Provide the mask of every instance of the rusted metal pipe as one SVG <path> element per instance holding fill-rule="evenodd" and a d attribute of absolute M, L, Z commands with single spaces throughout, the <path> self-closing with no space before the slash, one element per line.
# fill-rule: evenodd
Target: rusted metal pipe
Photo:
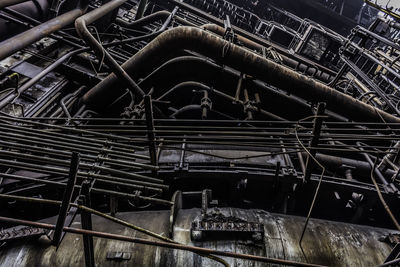
<path fill-rule="evenodd" d="M 262 45 L 260 46 L 265 47 L 271 47 L 275 50 L 281 55 L 285 55 L 289 60 L 289 58 L 293 61 L 294 57 L 290 51 L 268 40 L 263 39 L 236 26 L 232 25 L 233 32 L 241 37 L 250 41 L 254 44 Z M 168 2 L 173 5 L 203 18 L 219 27 L 218 31 L 223 30 L 223 34 L 225 32 L 224 25 L 224 21 L 193 6 L 187 3 L 176 0 L 156 0 L 156 2 L 160 2 L 162 4 Z M 330 75 L 334 74 L 333 71 L 306 58 L 299 55 L 295 55 L 296 60 L 309 66 L 317 66 L 317 67 Z"/>
<path fill-rule="evenodd" d="M 165 53 L 165 51 L 173 49 L 177 51 L 190 50 L 224 63 L 226 65 L 243 72 L 272 85 L 310 101 L 327 103 L 327 108 L 335 112 L 348 116 L 353 120 L 366 121 L 382 121 L 399 123 L 400 119 L 394 116 L 355 99 L 309 77 L 305 76 L 245 49 L 229 42 L 215 35 L 198 28 L 190 27 L 177 27 L 163 33 L 156 38 L 143 49 L 121 66 L 128 72 L 134 74 L 136 79 L 141 77 L 152 68 L 160 65 L 167 60 L 169 55 L 174 53 Z M 113 74 L 111 74 L 82 97 L 83 101 L 88 104 L 106 99 L 108 103 L 124 92 L 115 90 L 118 86 L 118 78 Z M 221 53 L 228 48 L 229 53 Z M 108 89 L 113 87 L 113 91 Z"/>
<path fill-rule="evenodd" d="M 25 2 L 30 1 L 31 0 L 3 0 L 1 1 L 0 2 L 0 9 L 2 9 L 2 8 L 14 5 Z"/>
<path fill-rule="evenodd" d="M 95 52 L 99 59 L 104 58 L 106 62 L 117 76 L 136 94 L 143 97 L 145 93 L 142 90 L 136 83 L 114 59 L 109 53 L 96 39 L 88 30 L 87 25 L 91 24 L 104 16 L 113 10 L 119 7 L 123 4 L 129 0 L 114 0 L 76 19 L 75 24 L 76 31 Z"/>
<path fill-rule="evenodd" d="M 195 253 L 199 253 L 203 255 L 214 255 L 239 259 L 283 265 L 292 266 L 315 267 L 320 267 L 323 265 L 312 264 L 293 261 L 245 254 L 222 251 L 180 244 L 163 242 L 139 238 L 96 231 L 87 230 L 69 227 L 64 227 L 63 230 L 65 232 L 82 235 L 87 235 L 100 238 L 123 241 L 127 242 L 168 248 L 194 252 Z M 16 225 L 22 225 L 35 227 L 44 229 L 53 230 L 55 229 L 55 225 L 44 223 L 36 222 L 4 217 L 0 217 L 0 221 Z"/>
<path fill-rule="evenodd" d="M 68 12 L 53 19 L 43 23 L 35 27 L 15 36 L 0 43 L 0 60 L 5 58 L 33 43 L 53 33 L 74 22 L 76 18 L 80 16 L 85 13 L 88 6 L 88 0 L 80 0 L 78 7 Z"/>

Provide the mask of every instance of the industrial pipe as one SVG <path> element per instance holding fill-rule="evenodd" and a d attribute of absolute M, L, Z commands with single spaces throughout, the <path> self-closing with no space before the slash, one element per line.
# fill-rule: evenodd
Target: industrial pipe
<path fill-rule="evenodd" d="M 1 60 L 24 48 L 29 45 L 74 22 L 74 20 L 80 16 L 85 13 L 88 6 L 88 0 L 80 0 L 78 7 L 66 13 L 46 22 L 24 32 L 4 41 L 0 43 L 0 60 Z"/>
<path fill-rule="evenodd" d="M 348 116 L 353 120 L 366 121 L 382 121 L 399 123 L 400 119 L 383 111 L 355 99 L 347 95 L 337 91 L 311 78 L 307 77 L 292 70 L 260 56 L 221 38 L 215 35 L 194 27 L 177 27 L 163 33 L 156 38 L 143 49 L 121 66 L 128 72 L 134 74 L 136 79 L 139 78 L 150 69 L 161 64 L 166 61 L 171 53 L 171 48 L 176 51 L 189 50 L 217 60 L 224 64 L 279 88 L 310 101 L 319 102 L 326 102 L 329 109 L 338 113 Z M 93 103 L 105 98 L 112 101 L 124 92 L 114 89 L 119 88 L 117 76 L 111 74 L 84 95 L 83 100 L 86 103 Z M 169 54 L 164 52 L 169 50 Z"/>
<path fill-rule="evenodd" d="M 18 12 L 35 19 L 42 20 L 47 16 L 49 5 L 48 0 L 23 1 L 18 1 L 20 3 L 14 5 L 17 1 L 12 1 L 0 0 L 0 10 L 3 11 L 7 10 L 12 10 Z M 9 24 L 7 19 L 0 19 L 0 41 L 2 41 L 25 30 L 25 29 L 17 25 Z"/>
<path fill-rule="evenodd" d="M 322 70 L 330 75 L 334 75 L 333 71 L 306 58 L 299 55 L 293 56 L 292 52 L 268 40 L 266 40 L 236 26 L 232 25 L 232 28 L 235 34 L 237 34 L 263 47 L 271 47 L 281 55 L 283 55 L 289 58 L 294 58 L 301 63 L 305 64 L 309 66 L 315 66 Z M 167 2 L 182 9 L 201 17 L 221 27 L 224 27 L 224 21 L 193 6 L 187 3 L 176 0 L 155 0 L 161 4 L 165 4 Z"/>
<path fill-rule="evenodd" d="M 125 82 L 129 89 L 139 96 L 143 97 L 144 93 L 140 87 L 136 83 L 124 70 L 114 59 L 109 53 L 96 39 L 89 31 L 86 26 L 96 21 L 123 4 L 129 0 L 114 0 L 102 6 L 76 19 L 75 24 L 76 31 L 95 52 L 100 59 L 103 57 L 105 58 L 106 62 L 113 71 L 119 78 L 121 80 Z"/>
<path fill-rule="evenodd" d="M 28 0 L 3 0 L 1 1 L 0 2 L 0 9 L 2 9 L 2 8 L 14 5 L 25 2 L 30 1 Z"/>
<path fill-rule="evenodd" d="M 289 57 L 280 51 L 279 55 L 281 58 L 283 64 L 291 68 L 304 73 L 326 83 L 330 82 L 334 74 L 335 73 L 327 68 L 304 59 L 300 58 L 293 59 Z M 262 51 L 266 47 L 262 45 L 240 35 L 236 35 L 238 41 L 248 48 L 252 50 Z M 215 24 L 206 24 L 200 27 L 216 34 L 220 36 L 224 36 L 225 32 L 225 28 Z M 308 67 L 311 65 L 313 67 Z"/>

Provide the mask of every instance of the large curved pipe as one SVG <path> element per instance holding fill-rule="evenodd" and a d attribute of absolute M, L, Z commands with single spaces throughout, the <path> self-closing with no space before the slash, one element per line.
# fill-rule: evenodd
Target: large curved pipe
<path fill-rule="evenodd" d="M 77 8 L 70 11 L 53 19 L 43 23 L 35 27 L 15 36 L 0 43 L 0 60 L 4 59 L 5 57 L 9 56 L 31 44 L 72 23 L 80 16 L 85 13 L 88 6 L 88 0 L 81 0 Z"/>
<path fill-rule="evenodd" d="M 235 33 L 247 39 L 252 42 L 265 47 L 272 47 L 280 54 L 285 56 L 289 58 L 293 58 L 303 64 L 310 66 L 315 66 L 327 73 L 333 76 L 335 73 L 329 69 L 319 64 L 299 55 L 293 56 L 292 52 L 287 49 L 280 46 L 268 40 L 266 40 L 236 26 L 232 25 L 232 29 L 233 29 Z M 154 0 L 164 5 L 166 1 L 167 2 L 182 9 L 201 17 L 221 27 L 225 26 L 224 25 L 224 21 L 195 7 L 187 3 L 183 2 L 179 0 Z"/>
<path fill-rule="evenodd" d="M 295 60 L 289 57 L 283 53 L 279 55 L 282 57 L 284 65 L 288 66 L 301 72 L 305 72 L 306 74 L 314 77 L 326 83 L 330 82 L 332 78 L 335 73 L 328 69 L 322 66 L 315 67 L 317 64 L 299 58 Z M 137 20 L 130 23 L 125 21 L 126 20 L 118 19 L 116 20 L 118 24 L 126 28 L 133 29 L 139 29 L 143 26 L 161 19 L 166 19 L 172 14 L 168 11 L 159 11 L 150 15 Z M 265 46 L 262 45 L 240 35 L 237 35 L 238 41 L 243 44 L 250 49 L 255 50 L 261 51 Z M 201 26 L 201 28 L 222 36 L 226 33 L 224 28 L 216 24 L 206 24 Z M 175 20 L 181 24 L 185 26 L 195 26 L 195 25 L 179 17 L 175 16 Z M 311 63 L 313 67 L 309 67 Z"/>
<path fill-rule="evenodd" d="M 106 61 L 106 62 L 117 76 L 120 79 L 127 85 L 129 89 L 139 96 L 143 97 L 144 93 L 140 87 L 136 83 L 124 70 L 114 59 L 109 53 L 96 39 L 88 30 L 87 25 L 92 23 L 96 21 L 104 16 L 113 10 L 119 7 L 123 4 L 129 0 L 114 0 L 102 6 L 76 19 L 75 24 L 76 31 L 95 52 L 100 59 L 103 55 Z"/>
<path fill-rule="evenodd" d="M 365 121 L 373 121 L 400 122 L 399 118 L 371 106 L 333 89 L 313 79 L 300 74 L 292 70 L 231 43 L 215 35 L 200 29 L 192 27 L 178 27 L 162 33 L 143 49 L 136 54 L 122 66 L 126 71 L 138 78 L 154 66 L 158 66 L 167 60 L 170 53 L 164 53 L 173 49 L 177 51 L 182 50 L 190 50 L 224 63 L 224 64 L 279 88 L 310 101 L 319 102 L 326 102 L 329 109 L 340 114 L 345 114 L 354 120 Z M 114 90 L 119 87 L 117 77 L 111 74 L 87 93 L 84 97 L 85 102 L 96 101 L 105 96 L 106 96 L 112 101 L 115 94 L 122 94 L 121 90 Z M 113 88 L 111 96 L 109 88 Z"/>

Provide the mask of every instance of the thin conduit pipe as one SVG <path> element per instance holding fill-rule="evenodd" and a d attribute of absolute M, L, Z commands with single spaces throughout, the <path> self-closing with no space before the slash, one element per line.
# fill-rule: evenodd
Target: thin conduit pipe
<path fill-rule="evenodd" d="M 114 59 L 109 53 L 96 39 L 88 30 L 87 25 L 91 24 L 110 12 L 123 4 L 129 0 L 114 0 L 76 19 L 75 23 L 75 27 L 77 32 L 94 51 L 100 59 L 104 57 L 105 61 L 117 76 L 123 81 L 124 81 L 131 91 L 132 90 L 136 94 L 142 97 L 146 94 L 143 91 L 136 83 Z"/>
<path fill-rule="evenodd" d="M 215 94 L 230 100 L 231 101 L 235 100 L 234 99 L 234 98 L 220 91 L 214 89 L 208 86 L 198 82 L 191 81 L 187 81 L 179 84 L 175 86 L 169 90 L 161 96 L 156 99 L 160 100 L 175 91 L 183 88 L 187 88 L 191 89 L 195 88 L 198 90 L 204 90 L 206 91 L 215 93 Z M 269 117 L 272 119 L 277 120 L 285 121 L 285 119 L 272 113 L 268 112 L 264 110 L 260 110 L 260 113 Z M 174 117 L 178 114 L 179 114 L 177 110 L 172 116 Z M 197 109 L 198 107 L 195 108 L 196 105 L 191 105 L 193 109 Z M 181 113 L 188 110 L 179 110 L 180 112 Z M 223 114 L 218 112 L 217 111 L 218 115 L 222 115 Z M 239 101 L 239 103 L 243 104 L 243 101 Z M 215 112 L 215 110 L 211 110 L 211 112 Z"/>

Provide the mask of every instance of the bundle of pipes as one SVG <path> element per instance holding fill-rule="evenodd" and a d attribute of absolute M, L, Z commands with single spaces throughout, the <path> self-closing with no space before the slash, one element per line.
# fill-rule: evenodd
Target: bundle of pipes
<path fill-rule="evenodd" d="M 136 162 L 135 159 L 148 161 L 149 157 L 141 153 L 136 153 L 134 149 L 144 149 L 132 144 L 137 142 L 126 137 L 92 131 L 70 127 L 53 125 L 40 122 L 27 121 L 5 117 L 1 117 L 0 129 L 3 133 L 3 139 L 0 143 L 2 150 L 0 150 L 0 166 L 64 177 L 68 175 L 68 168 L 72 152 L 79 152 L 82 158 L 77 175 L 78 179 L 90 179 L 103 186 L 121 186 L 126 189 L 143 191 L 160 194 L 169 187 L 164 185 L 162 179 L 150 177 L 146 175 L 137 173 L 149 170 L 158 170 L 157 166 Z M 150 197 L 133 195 L 129 198 L 135 198 L 161 205 L 169 205 L 169 201 Z M 4 177 L 24 181 L 32 181 L 32 178 L 9 174 L 2 174 Z M 102 187 L 95 187 L 93 192 L 104 193 Z M 125 194 L 112 191 L 110 195 L 125 196 Z M 45 180 L 33 179 L 37 182 L 46 184 Z"/>
<path fill-rule="evenodd" d="M 83 24 L 90 17 L 90 22 L 94 21 L 126 1 L 114 0 L 91 12 L 76 21 L 76 26 L 78 30 L 99 54 L 105 52 L 106 58 L 116 74 L 135 92 L 140 95 L 144 94 L 128 73 L 135 73 L 135 80 L 142 76 L 134 70 L 139 67 L 144 70 L 153 68 L 169 58 L 158 56 L 163 55 L 162 51 L 168 47 L 175 47 L 176 50 L 189 49 L 215 59 L 233 67 L 280 88 L 309 100 L 316 101 L 324 101 L 328 103 L 328 108 L 339 113 L 352 114 L 354 120 L 373 120 L 378 121 L 382 118 L 388 121 L 397 122 L 397 118 L 363 103 L 353 99 L 311 79 L 306 77 L 266 59 L 260 57 L 235 45 L 195 28 L 177 28 L 169 31 L 160 36 L 121 67 L 112 58 L 100 44 L 93 45 L 97 41 L 84 29 Z M 82 0 L 77 8 L 52 20 L 8 40 L 0 44 L 0 58 L 7 56 L 35 41 L 69 24 L 85 12 L 88 3 Z M 111 75 L 83 97 L 84 103 L 94 104 L 103 106 L 101 99 L 104 91 L 116 82 L 115 77 Z M 119 92 L 113 90 L 112 95 L 108 95 L 106 99 L 114 99 L 119 96 Z M 221 57 L 220 52 L 225 47 L 229 47 L 229 54 Z M 150 58 L 157 58 L 159 62 L 151 62 Z M 341 108 L 344 102 L 346 109 Z M 263 75 L 266 70 L 269 75 Z M 248 45 L 253 46 L 249 40 Z M 213 31 L 219 31 L 218 27 Z M 178 46 L 173 45 L 179 42 Z"/>
<path fill-rule="evenodd" d="M 122 65 L 123 69 L 137 79 L 141 78 L 155 67 L 160 65 L 168 59 L 172 48 L 176 51 L 189 50 L 214 59 L 224 64 L 279 88 L 313 102 L 326 102 L 329 109 L 340 114 L 350 116 L 353 120 L 370 121 L 375 121 L 400 122 L 398 118 L 335 90 L 330 87 L 269 60 L 264 58 L 206 31 L 191 27 L 177 27 L 163 33 L 136 54 L 132 58 Z M 122 90 L 110 90 L 110 88 L 120 88 L 118 79 L 115 75 L 111 74 L 82 97 L 85 104 L 103 107 L 121 95 Z M 170 50 L 169 54 L 164 52 Z"/>

